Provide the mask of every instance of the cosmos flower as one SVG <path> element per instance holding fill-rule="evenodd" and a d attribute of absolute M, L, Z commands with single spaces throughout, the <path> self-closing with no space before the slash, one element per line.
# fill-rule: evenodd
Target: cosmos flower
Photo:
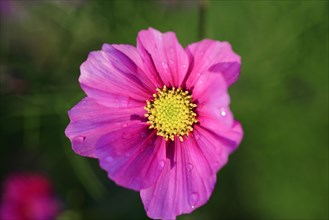
<path fill-rule="evenodd" d="M 239 78 L 240 64 L 240 57 L 233 52 L 229 43 L 206 39 L 189 45 L 184 49 L 179 43 L 174 32 L 162 33 L 154 29 L 150 28 L 139 32 L 137 40 L 137 46 L 104 44 L 101 51 L 91 52 L 86 60 L 81 66 L 80 84 L 87 96 L 69 111 L 70 122 L 65 132 L 71 141 L 73 149 L 77 154 L 98 159 L 102 168 L 107 171 L 109 178 L 119 185 L 139 192 L 148 216 L 155 219 L 175 219 L 178 214 L 189 213 L 206 203 L 211 195 L 216 181 L 216 174 L 227 162 L 229 154 L 235 150 L 242 139 L 243 132 L 240 123 L 235 121 L 229 108 L 230 98 L 226 90 Z"/>
<path fill-rule="evenodd" d="M 7 220 L 49 220 L 54 219 L 60 210 L 60 205 L 57 199 L 53 196 L 52 186 L 48 179 L 38 174 L 16 173 L 10 175 L 5 181 L 3 187 L 3 192 L 1 200 L 0 209 L 0 219 Z"/>

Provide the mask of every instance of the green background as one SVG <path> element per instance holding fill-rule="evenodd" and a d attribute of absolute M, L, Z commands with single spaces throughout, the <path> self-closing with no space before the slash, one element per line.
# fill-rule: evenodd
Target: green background
<path fill-rule="evenodd" d="M 117 186 L 106 177 L 106 173 L 99 166 L 97 160 L 80 157 L 73 152 L 64 131 L 69 122 L 67 111 L 85 96 L 78 84 L 79 67 L 90 51 L 99 50 L 103 43 L 135 44 L 138 31 L 152 26 L 162 32 L 175 31 L 183 47 L 198 40 L 200 34 L 207 38 L 230 42 L 235 50 L 242 58 L 241 79 L 230 88 L 232 110 L 236 118 L 242 122 L 245 133 L 241 146 L 230 158 L 230 162 L 218 174 L 218 182 L 209 202 L 189 215 L 181 216 L 177 219 L 252 219 L 313 220 L 328 219 L 328 1 L 210 1 L 206 3 L 203 25 L 204 33 L 199 32 L 199 5 L 197 1 L 49 1 L 1 1 L 1 40 L 0 67 L 1 90 L 0 129 L 1 138 L 0 159 L 0 177 L 2 182 L 8 174 L 17 171 L 31 171 L 46 174 L 53 182 L 56 193 L 63 205 L 63 210 L 58 219 L 78 220 L 83 219 L 147 219 L 138 193 Z"/>

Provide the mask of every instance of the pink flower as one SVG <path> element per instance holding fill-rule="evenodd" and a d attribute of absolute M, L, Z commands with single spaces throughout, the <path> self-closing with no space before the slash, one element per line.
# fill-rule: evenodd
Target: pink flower
<path fill-rule="evenodd" d="M 147 214 L 151 218 L 175 219 L 177 215 L 191 212 L 207 202 L 214 188 L 216 181 L 216 174 L 227 162 L 229 154 L 235 150 L 242 139 L 243 132 L 240 123 L 235 121 L 229 108 L 230 98 L 226 90 L 239 78 L 240 57 L 233 52 L 229 43 L 206 39 L 189 45 L 184 49 L 177 40 L 174 32 L 161 33 L 154 29 L 150 28 L 139 32 L 136 47 L 128 45 L 112 45 L 104 44 L 101 51 L 91 52 L 86 60 L 81 66 L 80 84 L 87 96 L 69 111 L 70 122 L 65 132 L 72 142 L 73 151 L 81 155 L 99 159 L 101 167 L 108 172 L 108 177 L 121 186 L 139 191 Z"/>
<path fill-rule="evenodd" d="M 3 193 L 1 202 L 0 207 L 0 219 L 7 220 L 49 220 L 55 218 L 59 211 L 59 203 L 53 195 L 51 183 L 43 176 L 36 174 L 20 174 L 16 173 L 18 174 L 13 174 L 6 179 L 3 186 Z"/>

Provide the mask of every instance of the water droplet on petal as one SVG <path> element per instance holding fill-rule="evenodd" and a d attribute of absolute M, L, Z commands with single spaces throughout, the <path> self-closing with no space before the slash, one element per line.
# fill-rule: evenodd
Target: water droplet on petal
<path fill-rule="evenodd" d="M 185 69 L 186 67 L 185 63 L 184 65 L 183 63 L 182 68 Z"/>
<path fill-rule="evenodd" d="M 159 163 L 160 168 L 164 168 L 165 164 L 165 160 L 161 160 Z"/>
<path fill-rule="evenodd" d="M 125 123 L 123 124 L 122 125 L 123 129 L 124 128 L 128 126 L 128 125 L 129 124 Z"/>
<path fill-rule="evenodd" d="M 171 58 L 169 61 L 169 62 L 171 65 L 175 63 L 174 62 Z"/>
<path fill-rule="evenodd" d="M 191 208 L 192 208 L 194 209 L 199 199 L 199 193 L 195 192 L 193 192 L 190 197 L 189 200 L 189 204 L 190 202 Z"/>
<path fill-rule="evenodd" d="M 194 166 L 190 163 L 188 163 L 187 167 L 187 171 L 190 172 L 192 171 L 193 167 Z"/>
<path fill-rule="evenodd" d="M 166 68 L 167 70 L 168 66 L 166 62 L 162 62 L 162 66 L 165 70 Z"/>
<path fill-rule="evenodd" d="M 86 137 L 82 136 L 78 136 L 73 140 L 77 142 L 77 143 L 81 143 L 85 141 Z"/>
<path fill-rule="evenodd" d="M 226 117 L 227 112 L 226 114 L 225 108 L 221 108 L 220 111 L 220 115 L 224 117 L 225 115 Z"/>

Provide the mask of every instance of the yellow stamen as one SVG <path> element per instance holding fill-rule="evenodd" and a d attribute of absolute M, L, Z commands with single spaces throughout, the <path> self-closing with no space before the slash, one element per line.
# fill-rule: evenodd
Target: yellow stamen
<path fill-rule="evenodd" d="M 182 142 L 183 140 L 183 135 L 188 136 L 189 132 L 193 131 L 193 124 L 198 122 L 196 119 L 196 113 L 192 110 L 198 106 L 192 102 L 192 98 L 187 91 L 183 91 L 182 89 L 173 87 L 172 89 L 168 89 L 165 85 L 163 89 L 157 88 L 157 93 L 153 95 L 154 99 L 151 101 L 147 100 L 144 108 L 148 111 L 145 115 L 148 119 L 147 123 L 150 124 L 150 129 L 155 128 L 157 131 L 157 135 L 164 137 L 166 141 L 170 139 L 173 141 L 176 135 Z"/>

